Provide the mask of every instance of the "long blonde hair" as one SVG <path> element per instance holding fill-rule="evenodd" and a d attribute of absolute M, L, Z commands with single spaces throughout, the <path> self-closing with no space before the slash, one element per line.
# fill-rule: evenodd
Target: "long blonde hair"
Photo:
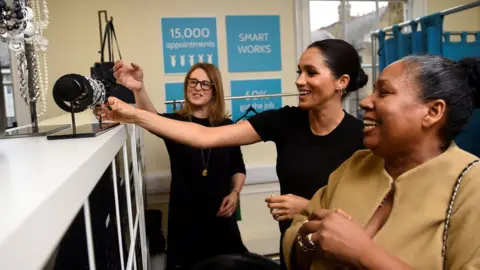
<path fill-rule="evenodd" d="M 205 71 L 207 75 L 213 83 L 212 89 L 213 93 L 212 98 L 208 105 L 208 115 L 209 121 L 211 125 L 217 125 L 221 123 L 228 115 L 225 109 L 225 105 L 223 87 L 222 80 L 220 72 L 216 66 L 212 64 L 206 63 L 197 63 L 190 68 L 185 77 L 184 84 L 184 97 L 185 101 L 184 105 L 177 113 L 185 117 L 191 118 L 193 112 L 192 107 L 187 97 L 188 81 L 192 72 L 199 68 Z"/>

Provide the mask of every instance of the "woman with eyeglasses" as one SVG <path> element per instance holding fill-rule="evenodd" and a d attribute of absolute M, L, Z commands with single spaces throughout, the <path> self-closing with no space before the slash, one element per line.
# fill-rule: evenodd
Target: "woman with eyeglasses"
<path fill-rule="evenodd" d="M 199 149 L 175 142 L 163 137 L 169 154 L 171 167 L 171 184 L 168 221 L 167 269 L 189 269 L 199 262 L 220 254 L 243 253 L 247 251 L 242 241 L 235 215 L 240 192 L 243 186 L 246 176 L 246 171 L 240 147 L 230 147 Z M 214 65 L 205 63 L 197 63 L 186 74 L 184 86 L 185 105 L 177 112 L 160 114 L 165 117 L 176 120 L 195 123 L 207 127 L 228 125 L 233 123 L 227 116 L 225 109 L 223 88 L 220 72 Z M 119 83 L 130 89 L 134 92 L 137 108 L 157 114 L 157 112 L 148 96 L 143 83 L 143 71 L 137 64 L 129 64 L 119 61 L 114 65 L 114 74 Z"/>

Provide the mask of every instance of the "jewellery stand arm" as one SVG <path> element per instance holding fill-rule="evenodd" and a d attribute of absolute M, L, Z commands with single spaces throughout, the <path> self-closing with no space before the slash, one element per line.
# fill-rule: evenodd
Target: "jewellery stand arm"
<path fill-rule="evenodd" d="M 74 106 L 74 102 L 70 102 L 71 112 L 72 126 L 72 130 L 73 134 L 76 134 L 76 128 L 75 117 Z"/>

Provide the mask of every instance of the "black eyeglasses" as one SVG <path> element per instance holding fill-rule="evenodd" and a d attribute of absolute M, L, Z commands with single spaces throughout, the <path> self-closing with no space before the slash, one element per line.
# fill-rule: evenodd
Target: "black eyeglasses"
<path fill-rule="evenodd" d="M 200 84 L 202 90 L 209 90 L 213 88 L 213 83 L 212 83 L 208 81 L 200 81 L 196 79 L 188 79 L 188 81 L 187 82 L 189 87 L 196 88 L 197 85 Z"/>

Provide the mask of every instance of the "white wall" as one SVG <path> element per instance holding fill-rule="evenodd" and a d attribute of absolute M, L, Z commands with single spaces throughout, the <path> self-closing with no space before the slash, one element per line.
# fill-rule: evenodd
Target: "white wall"
<path fill-rule="evenodd" d="M 480 7 L 476 7 L 471 9 L 459 12 L 454 14 L 448 15 L 444 18 L 444 31 L 480 31 Z M 441 11 L 473 2 L 473 0 L 428 0 L 427 4 L 427 8 L 428 14 Z"/>

